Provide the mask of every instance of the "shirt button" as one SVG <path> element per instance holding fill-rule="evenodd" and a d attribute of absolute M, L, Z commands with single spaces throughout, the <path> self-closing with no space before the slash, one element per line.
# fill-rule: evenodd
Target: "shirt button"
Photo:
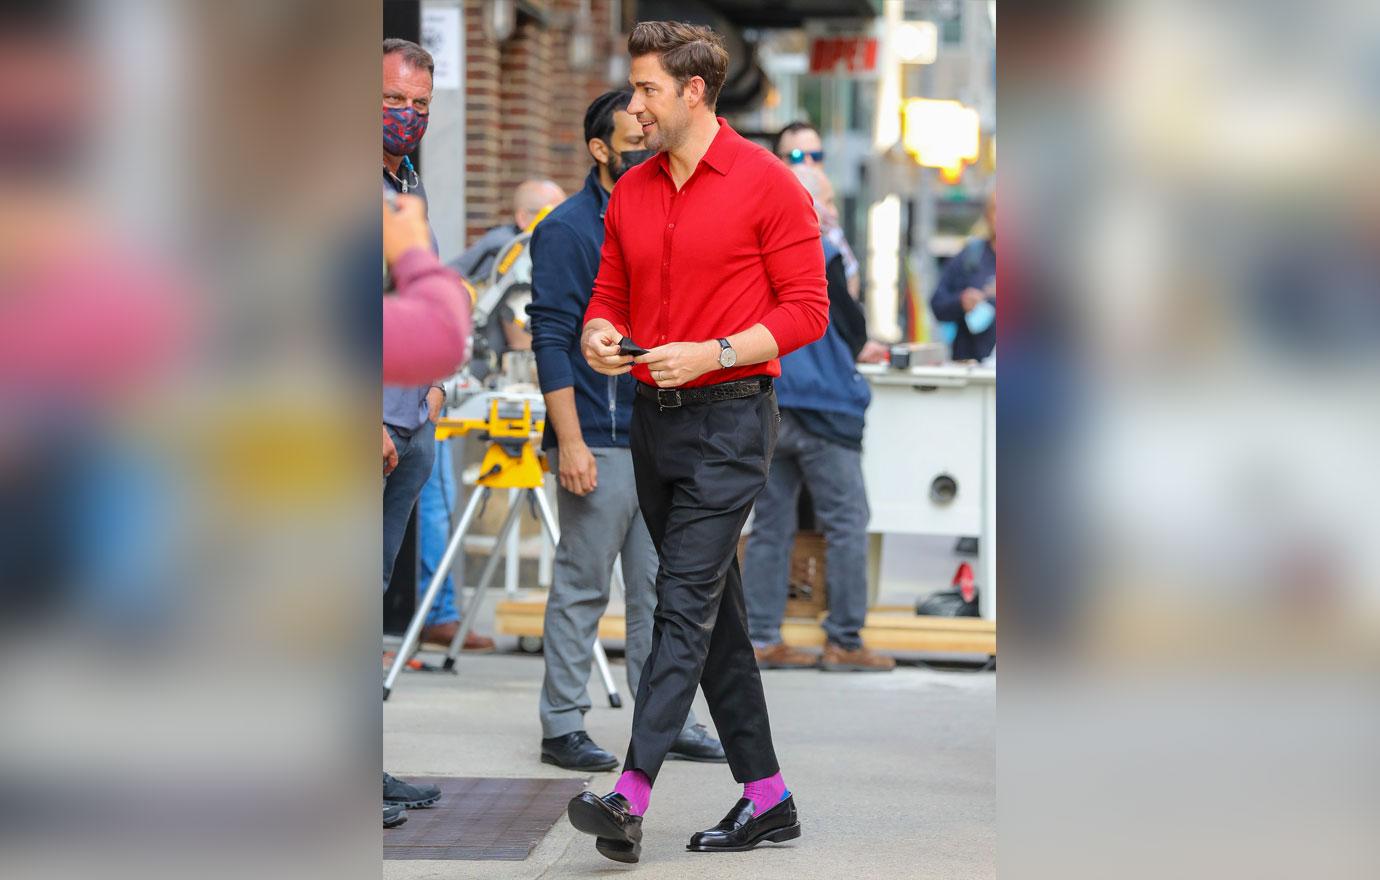
<path fill-rule="evenodd" d="M 673 229 L 675 228 L 675 224 L 674 223 L 670 223 L 667 228 L 669 229 Z"/>

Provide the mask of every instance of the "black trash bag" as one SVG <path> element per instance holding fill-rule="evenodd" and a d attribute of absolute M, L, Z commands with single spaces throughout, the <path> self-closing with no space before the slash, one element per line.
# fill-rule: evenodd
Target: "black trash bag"
<path fill-rule="evenodd" d="M 965 600 L 961 592 L 957 590 L 946 590 L 936 592 L 918 601 L 916 607 L 916 615 L 927 616 L 954 617 L 979 617 L 977 593 L 974 589 L 971 601 Z"/>

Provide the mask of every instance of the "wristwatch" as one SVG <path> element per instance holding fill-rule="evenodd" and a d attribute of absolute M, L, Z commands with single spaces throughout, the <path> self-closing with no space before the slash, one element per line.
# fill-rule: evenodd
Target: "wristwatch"
<path fill-rule="evenodd" d="M 718 362 L 722 368 L 730 368 L 734 366 L 737 358 L 736 353 L 726 338 L 719 338 L 717 341 L 721 348 L 719 355 Z"/>

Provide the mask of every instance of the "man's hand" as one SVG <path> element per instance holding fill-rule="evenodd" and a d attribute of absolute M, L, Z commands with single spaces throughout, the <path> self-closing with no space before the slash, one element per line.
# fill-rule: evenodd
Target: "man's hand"
<path fill-rule="evenodd" d="M 972 310 L 976 305 L 985 300 L 987 296 L 985 292 L 976 288 L 970 287 L 964 290 L 960 296 L 961 305 L 965 313 Z"/>
<path fill-rule="evenodd" d="M 383 204 L 383 242 L 385 262 L 391 267 L 405 252 L 415 247 L 431 248 L 431 239 L 426 216 L 425 204 L 419 197 L 407 195 L 396 195 L 397 210 L 392 209 L 385 200 Z"/>
<path fill-rule="evenodd" d="M 618 354 L 618 343 L 623 337 L 606 319 L 594 319 L 585 326 L 582 338 L 582 351 L 589 366 L 601 374 L 615 376 L 630 372 L 633 359 Z"/>
<path fill-rule="evenodd" d="M 426 399 L 428 410 L 428 418 L 433 424 L 437 421 L 442 407 L 445 401 L 445 393 L 441 388 L 433 387 L 428 390 Z"/>
<path fill-rule="evenodd" d="M 394 444 L 385 425 L 382 430 L 382 450 L 383 472 L 385 477 L 394 470 L 398 464 L 399 458 Z"/>
<path fill-rule="evenodd" d="M 559 443 L 558 461 L 559 465 L 559 483 L 568 491 L 580 496 L 585 495 L 597 488 L 597 462 L 587 446 L 582 442 Z"/>
<path fill-rule="evenodd" d="M 683 342 L 671 343 L 651 349 L 645 354 L 635 359 L 637 363 L 645 364 L 651 372 L 651 377 L 658 387 L 668 388 L 680 386 L 720 367 L 719 354 L 721 348 L 717 341 L 710 340 L 706 342 Z"/>
<path fill-rule="evenodd" d="M 873 340 L 868 340 L 861 349 L 857 357 L 857 363 L 883 363 L 889 358 L 889 347 Z"/>

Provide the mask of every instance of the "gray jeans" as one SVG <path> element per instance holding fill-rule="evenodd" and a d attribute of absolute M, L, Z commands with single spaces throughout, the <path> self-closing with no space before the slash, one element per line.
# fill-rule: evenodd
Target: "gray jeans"
<path fill-rule="evenodd" d="M 582 497 L 559 487 L 557 491 L 558 524 L 561 536 L 555 559 L 553 584 L 547 600 L 543 637 L 545 670 L 539 708 L 544 739 L 584 730 L 583 715 L 592 707 L 588 688 L 598 621 L 607 608 L 614 561 L 621 554 L 626 606 L 625 654 L 629 696 L 636 695 L 641 672 L 650 650 L 656 596 L 655 583 L 659 560 L 638 506 L 631 455 L 628 448 L 591 448 L 597 466 L 597 489 Z M 560 467 L 556 449 L 548 452 L 553 473 Z M 698 723 L 692 710 L 684 723 L 687 729 Z"/>
<path fill-rule="evenodd" d="M 860 452 L 810 434 L 787 409 L 782 409 L 782 420 L 766 486 L 756 501 L 752 530 L 744 558 L 744 588 L 750 635 L 755 645 L 775 644 L 781 640 L 780 629 L 787 601 L 790 558 L 797 529 L 797 504 L 802 483 L 809 489 L 818 523 L 826 539 L 826 584 L 829 612 L 823 626 L 828 640 L 850 650 L 859 647 L 867 609 L 867 525 L 870 514 L 863 481 Z"/>

